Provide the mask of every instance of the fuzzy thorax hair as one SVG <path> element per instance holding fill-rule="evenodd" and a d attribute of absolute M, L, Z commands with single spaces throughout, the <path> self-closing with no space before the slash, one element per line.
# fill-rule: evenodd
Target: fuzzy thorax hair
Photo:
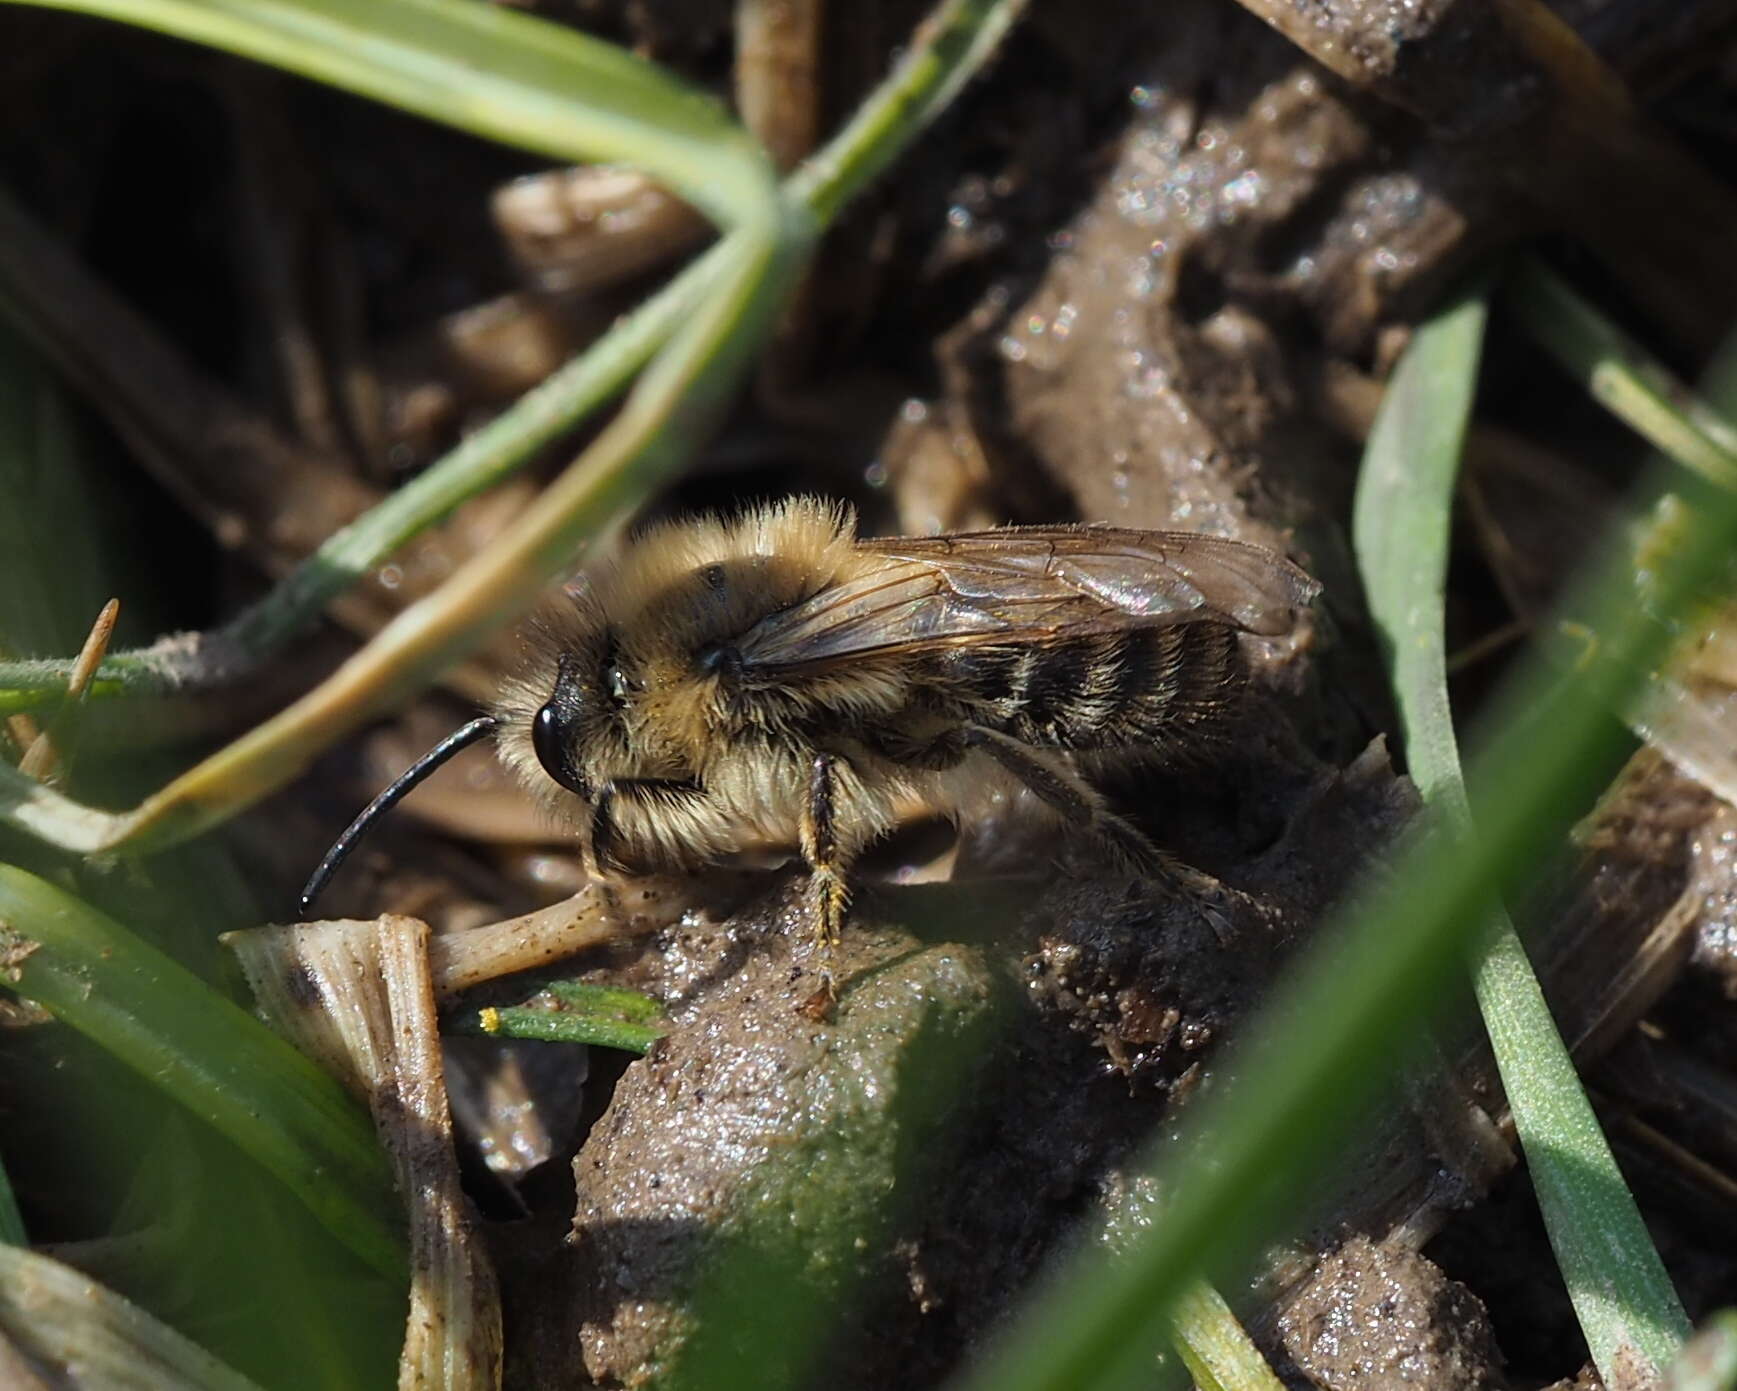
<path fill-rule="evenodd" d="M 530 740 L 531 723 L 565 669 L 588 713 L 580 731 L 577 758 L 605 777 L 678 777 L 703 773 L 727 728 L 718 680 L 696 668 L 696 653 L 739 637 L 769 615 L 887 564 L 884 559 L 856 548 L 855 517 L 850 508 L 808 497 L 761 505 L 735 516 L 709 516 L 663 523 L 640 534 L 583 585 L 540 609 L 524 628 L 525 661 L 503 689 L 496 708 L 502 757 L 529 789 L 554 812 L 571 819 L 578 805 L 540 766 Z M 824 703 L 831 697 L 894 708 L 903 691 L 897 678 L 858 671 L 836 692 L 810 682 L 805 702 Z M 774 708 L 755 712 L 774 719 Z"/>

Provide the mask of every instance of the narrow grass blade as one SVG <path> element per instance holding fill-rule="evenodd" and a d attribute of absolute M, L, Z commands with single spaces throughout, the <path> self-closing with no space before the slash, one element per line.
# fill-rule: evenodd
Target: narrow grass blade
<path fill-rule="evenodd" d="M 796 171 L 785 184 L 785 196 L 808 207 L 823 225 L 831 222 L 847 202 L 890 165 L 917 134 L 941 114 L 988 61 L 1026 6 L 1027 0 L 944 0 L 921 28 L 885 82 L 858 109 L 844 129 Z"/>
<path fill-rule="evenodd" d="M 1422 326 L 1393 376 L 1365 453 L 1354 512 L 1354 540 L 1372 617 L 1386 653 L 1404 729 L 1407 762 L 1426 804 L 1453 837 L 1473 835 L 1447 688 L 1443 600 L 1456 478 L 1476 380 L 1485 315 L 1482 293 L 1467 296 Z M 1688 1322 L 1604 1138 L 1511 921 L 1499 907 L 1492 911 L 1488 940 L 1474 967 L 1474 986 L 1557 1259 L 1594 1361 L 1612 1383 L 1626 1360 L 1638 1353 L 1662 1371 L 1688 1333 Z"/>
<path fill-rule="evenodd" d="M 1687 521 L 1681 545 L 1661 559 L 1653 605 L 1636 604 L 1628 549 L 1608 546 L 1597 569 L 1571 595 L 1564 611 L 1593 620 L 1602 639 L 1595 652 L 1561 651 L 1571 643 L 1546 629 L 1545 647 L 1502 692 L 1468 767 L 1471 799 L 1480 809 L 1480 835 L 1470 840 L 1417 835 L 1293 973 L 1227 1066 L 1228 1084 L 1201 1101 L 1182 1141 L 1155 1154 L 1152 1162 L 1171 1202 L 1122 1263 L 1086 1256 L 1043 1283 L 1026 1318 L 1014 1320 L 962 1386 L 1003 1391 L 1110 1385 L 1147 1377 L 1171 1307 L 1193 1271 L 1245 1261 L 1263 1236 L 1293 1214 L 1312 1174 L 1342 1142 L 1379 1078 L 1440 1001 L 1439 982 L 1462 968 L 1464 953 L 1486 927 L 1490 903 L 1559 845 L 1568 819 L 1591 803 L 1626 753 L 1626 735 L 1604 712 L 1623 707 L 1671 642 L 1668 623 L 1723 573 L 1737 536 L 1737 497 L 1715 492 Z"/>
<path fill-rule="evenodd" d="M 399 1211 L 387 1167 L 367 1117 L 338 1083 L 265 1026 L 131 932 L 58 888 L 15 867 L 0 865 L 0 954 L 6 987 L 46 1008 L 181 1102 L 281 1180 L 341 1241 L 377 1271 L 399 1279 L 406 1273 L 403 1235 L 393 1216 Z"/>
<path fill-rule="evenodd" d="M 1527 256 L 1518 261 L 1504 283 L 1504 299 L 1528 333 L 1597 400 L 1665 454 L 1720 488 L 1737 488 L 1737 432 L 1726 419 L 1703 403 L 1658 361 L 1539 260 Z"/>
<path fill-rule="evenodd" d="M 467 1018 L 463 1031 L 509 1038 L 588 1044 L 644 1054 L 668 1029 L 657 1021 L 661 1013 L 655 1002 L 633 992 L 559 982 L 522 1005 L 485 1008 Z"/>
<path fill-rule="evenodd" d="M 1217 1289 L 1203 1282 L 1196 1282 L 1178 1298 L 1173 1313 L 1175 1344 L 1199 1391 L 1282 1391 L 1283 1386 Z"/>
<path fill-rule="evenodd" d="M 568 566 L 584 540 L 613 524 L 625 510 L 675 471 L 695 446 L 704 421 L 722 407 L 802 263 L 806 234 L 797 231 L 769 243 L 745 232 L 726 239 L 728 258 L 710 299 L 691 316 L 590 448 L 484 550 L 471 558 L 435 593 L 408 608 L 326 681 L 277 715 L 184 774 L 130 812 L 110 813 L 83 806 L 0 765 L 0 817 L 64 849 L 88 853 L 124 847 L 135 852 L 161 848 L 194 836 L 297 776 L 323 747 L 408 696 L 529 606 L 553 576 Z"/>

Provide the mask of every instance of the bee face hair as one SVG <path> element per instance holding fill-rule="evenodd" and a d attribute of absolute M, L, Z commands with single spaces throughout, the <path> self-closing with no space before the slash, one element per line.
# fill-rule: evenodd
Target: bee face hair
<path fill-rule="evenodd" d="M 526 630 L 526 656 L 519 672 L 504 688 L 496 708 L 503 757 L 535 795 L 559 815 L 576 813 L 563 790 L 589 802 L 597 783 L 614 778 L 681 777 L 710 762 L 719 738 L 777 731 L 805 701 L 751 688 L 738 667 L 733 643 L 770 613 L 787 610 L 845 579 L 856 578 L 874 567 L 855 547 L 854 516 L 845 508 L 801 499 L 731 517 L 665 523 L 637 537 L 619 562 L 595 577 L 578 596 L 566 596 L 540 611 Z M 845 700 L 861 703 L 862 691 L 846 689 Z"/>

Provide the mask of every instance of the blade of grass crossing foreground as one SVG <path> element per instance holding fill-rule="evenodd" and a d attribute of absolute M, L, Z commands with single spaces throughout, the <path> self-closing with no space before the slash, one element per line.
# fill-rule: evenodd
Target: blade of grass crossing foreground
<path fill-rule="evenodd" d="M 1467 768 L 1471 801 L 1480 808 L 1480 835 L 1468 839 L 1414 833 L 1287 977 L 1262 1015 L 1219 1072 L 1230 1080 L 1201 1098 L 1178 1141 L 1156 1148 L 1149 1163 L 1169 1199 L 1160 1219 L 1138 1237 L 1120 1262 L 1087 1251 L 1041 1283 L 1025 1318 L 1014 1318 L 962 1385 L 974 1391 L 1028 1391 L 1144 1383 L 1166 1334 L 1169 1311 L 1195 1270 L 1239 1268 L 1268 1236 L 1294 1217 L 1319 1168 L 1344 1141 L 1367 1100 L 1442 997 L 1440 982 L 1463 968 L 1464 954 L 1487 926 L 1490 904 L 1559 847 L 1570 817 L 1589 807 L 1629 751 L 1625 733 L 1606 712 L 1624 707 L 1671 644 L 1670 624 L 1722 576 L 1737 538 L 1737 496 L 1712 491 L 1687 519 L 1678 546 L 1659 558 L 1652 604 L 1638 605 L 1627 546 L 1607 543 L 1594 570 L 1572 589 L 1564 610 L 1592 623 L 1602 638 L 1595 651 L 1580 650 L 1553 629 L 1500 694 Z M 1649 477 L 1648 496 L 1669 484 Z"/>
<path fill-rule="evenodd" d="M 55 886 L 12 866 L 0 865 L 0 951 L 6 987 L 39 1004 L 180 1101 L 280 1179 L 340 1240 L 377 1271 L 398 1279 L 407 1272 L 403 1235 L 393 1216 L 400 1208 L 369 1117 L 336 1081 L 257 1020 L 131 932 Z"/>
<path fill-rule="evenodd" d="M 138 854 L 180 842 L 214 825 L 297 776 L 322 748 L 412 693 L 527 608 L 550 580 L 568 566 L 581 543 L 609 526 L 680 466 L 699 441 L 706 420 L 723 406 L 799 268 L 807 239 L 801 231 L 769 241 L 738 231 L 723 243 L 728 256 L 713 295 L 686 321 L 644 374 L 621 410 L 579 458 L 482 550 L 466 561 L 436 592 L 405 609 L 338 670 L 283 711 L 189 770 L 129 812 L 106 812 L 80 804 L 0 763 L 0 818 L 62 848 L 87 855 L 121 847 Z"/>
<path fill-rule="evenodd" d="M 1470 835 L 1472 828 L 1447 690 L 1443 601 L 1456 479 L 1479 361 L 1486 306 L 1482 292 L 1467 296 L 1420 328 L 1390 384 L 1364 457 L 1354 514 L 1354 540 L 1373 619 L 1386 652 L 1403 724 L 1407 762 L 1424 799 L 1454 836 Z M 1659 1369 L 1667 1367 L 1688 1330 L 1687 1320 L 1602 1134 L 1512 923 L 1498 906 L 1474 968 L 1474 985 L 1554 1250 L 1594 1361 L 1611 1383 L 1626 1359 L 1637 1352 Z"/>

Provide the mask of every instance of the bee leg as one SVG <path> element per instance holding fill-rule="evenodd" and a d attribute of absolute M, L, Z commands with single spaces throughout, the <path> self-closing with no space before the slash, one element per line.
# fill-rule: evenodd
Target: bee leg
<path fill-rule="evenodd" d="M 817 752 L 811 761 L 808 791 L 801 828 L 801 849 L 810 871 L 816 943 L 827 955 L 838 944 L 849 895 L 845 874 L 846 867 L 837 838 L 835 814 L 837 756 Z"/>
<path fill-rule="evenodd" d="M 606 875 L 603 867 L 608 860 L 611 841 L 615 834 L 612 814 L 615 795 L 614 782 L 605 782 L 596 791 L 581 846 L 582 870 L 601 898 L 606 916 L 612 924 L 618 925 L 622 919 L 620 902 L 613 879 Z"/>
<path fill-rule="evenodd" d="M 591 802 L 580 849 L 583 870 L 593 882 L 603 882 L 606 877 L 604 868 L 610 857 L 611 844 L 615 837 L 613 810 L 617 788 L 613 781 L 606 781 L 597 788 Z"/>
<path fill-rule="evenodd" d="M 1223 896 L 1226 890 L 1220 882 L 1159 849 L 1137 826 L 1110 809 L 1100 793 L 1060 759 L 990 728 L 969 725 L 964 733 L 968 746 L 981 750 L 1063 817 L 1064 824 L 1100 839 L 1122 868 L 1134 877 L 1153 881 L 1168 889 L 1185 889 L 1209 901 Z"/>
<path fill-rule="evenodd" d="M 605 866 L 611 862 L 614 843 L 619 838 L 614 815 L 615 804 L 646 799 L 676 800 L 705 797 L 705 787 L 695 778 L 619 778 L 606 781 L 598 789 L 593 799 L 582 854 L 584 868 L 593 879 L 605 878 Z"/>

